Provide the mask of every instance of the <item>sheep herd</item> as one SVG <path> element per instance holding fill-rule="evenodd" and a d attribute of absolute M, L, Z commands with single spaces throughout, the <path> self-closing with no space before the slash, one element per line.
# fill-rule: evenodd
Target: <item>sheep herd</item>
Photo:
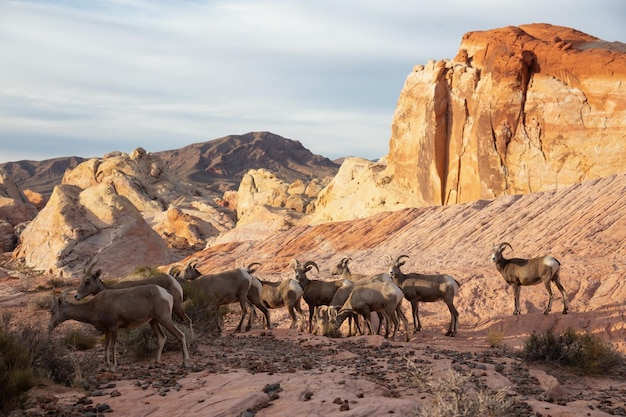
<path fill-rule="evenodd" d="M 49 332 L 65 320 L 74 320 L 91 324 L 97 329 L 105 333 L 105 363 L 114 371 L 116 364 L 116 341 L 118 329 L 136 327 L 149 322 L 158 342 L 156 361 L 159 362 L 165 339 L 161 326 L 174 335 L 181 345 L 183 356 L 183 366 L 187 366 L 189 358 L 185 336 L 172 322 L 173 313 L 190 327 L 191 337 L 195 337 L 192 322 L 183 307 L 183 287 L 204 294 L 209 302 L 207 306 L 210 317 L 217 317 L 220 306 L 238 302 L 241 308 L 241 318 L 235 331 L 240 331 L 248 315 L 246 330 L 251 329 L 255 308 L 263 313 L 266 328 L 271 329 L 269 309 L 287 307 L 291 321 L 291 328 L 295 328 L 298 321 L 297 314 L 305 318 L 300 305 L 302 298 L 308 307 L 307 329 L 310 333 L 331 329 L 335 331 L 348 319 L 349 335 L 372 333 L 371 313 L 376 312 L 378 316 L 378 335 L 385 323 L 385 337 L 394 340 L 401 320 L 404 326 L 405 341 L 409 340 L 409 323 L 400 306 L 405 298 L 411 305 L 414 332 L 420 331 L 422 327 L 418 312 L 418 302 L 433 302 L 441 300 L 448 306 L 451 319 L 445 336 L 457 335 L 459 314 L 453 303 L 460 287 L 460 283 L 448 274 L 434 274 L 404 273 L 401 269 L 409 255 L 403 254 L 394 259 L 389 255 L 389 272 L 377 274 L 352 274 L 348 266 L 350 258 L 344 258 L 331 269 L 331 274 L 339 278 L 329 280 L 311 279 L 306 274 L 314 268 L 319 274 L 319 268 L 314 261 L 299 262 L 296 258 L 289 265 L 295 275 L 278 282 L 263 281 L 253 276 L 258 263 L 213 274 L 202 274 L 197 270 L 195 260 L 190 261 L 182 267 L 178 265 L 172 266 L 169 271 L 143 280 L 123 281 L 110 288 L 100 280 L 101 270 L 93 271 L 93 264 L 87 269 L 75 296 L 76 301 L 93 294 L 87 302 L 73 303 L 64 299 L 64 294 L 53 299 Z M 551 310 L 553 295 L 551 285 L 553 281 L 562 294 L 564 302 L 564 315 L 568 310 L 567 296 L 559 278 L 559 262 L 554 257 L 544 256 L 530 259 L 504 258 L 501 253 L 511 244 L 505 242 L 492 247 L 491 259 L 507 283 L 514 288 L 515 315 L 520 313 L 519 303 L 520 287 L 544 282 L 549 298 L 545 314 Z M 364 328 L 359 325 L 362 317 Z"/>

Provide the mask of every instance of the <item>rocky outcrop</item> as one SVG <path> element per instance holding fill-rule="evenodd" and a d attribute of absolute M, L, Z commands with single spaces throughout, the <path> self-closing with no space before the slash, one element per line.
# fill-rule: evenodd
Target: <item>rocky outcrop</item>
<path fill-rule="evenodd" d="M 111 184 L 101 183 L 83 190 L 79 187 L 66 184 L 55 187 L 47 205 L 25 229 L 21 234 L 18 248 L 14 252 L 14 257 L 22 260 L 26 266 L 57 276 L 78 277 L 89 263 L 96 261 L 106 277 L 126 276 L 139 266 L 156 266 L 170 261 L 171 257 L 165 242 L 145 221 L 139 211 L 126 197 L 119 195 Z"/>
<path fill-rule="evenodd" d="M 37 214 L 37 210 L 19 188 L 16 183 L 13 177 L 0 167 L 0 251 L 7 252 L 14 250 L 17 239 L 17 235 L 15 231 L 15 227 L 20 224 L 32 220 Z"/>
<path fill-rule="evenodd" d="M 470 32 L 463 37 L 458 55 L 453 59 L 416 66 L 402 89 L 394 116 L 388 157 L 389 173 L 399 185 L 406 187 L 429 204 L 451 204 L 510 194 L 522 194 L 559 188 L 587 180 L 625 171 L 626 137 L 623 129 L 626 111 L 626 44 L 606 42 L 572 29 L 544 24 L 533 24 L 478 32 Z"/>
<path fill-rule="evenodd" d="M 114 152 L 107 155 L 102 159 L 94 158 L 82 163 L 74 169 L 65 173 L 62 183 L 74 185 L 84 189 L 98 184 L 105 183 L 113 185 L 117 193 L 128 198 L 137 209 L 142 212 L 158 212 L 163 211 L 169 202 L 180 197 L 185 191 L 182 186 L 168 176 L 164 169 L 163 161 L 157 156 L 147 152 L 142 148 L 137 148 L 130 155 L 119 152 Z"/>
<path fill-rule="evenodd" d="M 426 205 L 425 201 L 415 194 L 403 187 L 399 186 L 393 179 L 387 168 L 386 161 L 383 159 L 377 162 L 373 162 L 360 158 L 351 157 L 345 159 L 337 174 L 328 185 L 320 192 L 315 204 L 316 206 L 309 223 L 316 224 L 334 221 L 343 221 L 364 218 L 381 212 L 398 210 L 403 208 L 421 206 Z"/>

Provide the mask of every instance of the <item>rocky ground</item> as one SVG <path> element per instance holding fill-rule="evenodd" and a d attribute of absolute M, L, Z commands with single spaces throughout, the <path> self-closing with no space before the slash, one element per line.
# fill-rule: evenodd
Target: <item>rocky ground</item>
<path fill-rule="evenodd" d="M 616 369 L 613 375 L 598 377 L 579 377 L 563 368 L 550 364 L 527 363 L 520 358 L 521 347 L 516 339 L 506 340 L 494 348 L 494 338 L 471 328 L 462 328 L 456 338 L 444 337 L 444 328 L 429 328 L 412 336 L 409 342 L 398 336 L 392 341 L 379 336 L 367 336 L 334 338 L 287 329 L 289 321 L 282 309 L 272 311 L 276 329 L 262 330 L 259 319 L 251 332 L 232 334 L 239 313 L 235 306 L 233 313 L 227 316 L 225 334 L 220 337 L 211 337 L 198 328 L 198 338 L 190 346 L 192 365 L 185 369 L 180 367 L 180 352 L 174 348 L 164 353 L 163 363 L 156 365 L 150 359 L 136 360 L 126 352 L 120 350 L 118 371 L 113 373 L 102 368 L 103 352 L 102 346 L 80 353 L 77 362 L 86 364 L 80 383 L 71 388 L 45 381 L 31 391 L 25 409 L 12 412 L 9 416 L 77 416 L 81 415 L 160 416 L 260 416 L 290 415 L 315 416 L 444 415 L 444 405 L 451 407 L 466 406 L 472 401 L 484 404 L 508 404 L 506 411 L 500 410 L 491 414 L 483 410 L 480 415 L 535 416 L 587 416 L 626 415 L 626 369 Z M 32 299 L 50 291 L 21 292 L 16 290 L 15 278 L 0 278 L 0 306 L 4 314 L 10 313 L 12 323 L 46 329 L 48 315 L 33 307 Z M 53 338 L 59 338 L 72 327 L 82 327 L 87 332 L 94 332 L 88 326 L 67 321 L 54 332 Z"/>

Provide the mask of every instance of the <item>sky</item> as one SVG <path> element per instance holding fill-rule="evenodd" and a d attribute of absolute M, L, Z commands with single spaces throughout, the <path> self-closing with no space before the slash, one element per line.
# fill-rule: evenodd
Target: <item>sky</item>
<path fill-rule="evenodd" d="M 413 66 L 433 60 L 452 59 L 457 53 L 464 33 L 532 23 L 547 23 L 574 28 L 607 41 L 626 42 L 626 2 L 619 0 L 474 0 L 405 1 L 383 0 L 31 0 L 0 0 L 0 162 L 47 159 L 64 156 L 99 157 L 111 151 L 131 152 L 139 146 L 151 152 L 181 148 L 186 145 L 254 131 L 268 131 L 300 142 L 311 152 L 333 159 L 349 155 L 375 159 L 387 154 L 394 110 L 402 87 Z"/>

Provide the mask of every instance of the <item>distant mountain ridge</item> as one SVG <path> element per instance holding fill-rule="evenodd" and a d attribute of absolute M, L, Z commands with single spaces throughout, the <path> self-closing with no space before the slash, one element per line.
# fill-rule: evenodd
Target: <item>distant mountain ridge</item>
<path fill-rule="evenodd" d="M 154 153 L 164 161 L 168 175 L 186 182 L 205 184 L 211 191 L 222 192 L 228 189 L 237 189 L 239 183 L 246 172 L 251 169 L 267 169 L 289 183 L 299 179 L 303 180 L 333 176 L 337 173 L 339 165 L 325 157 L 313 154 L 298 141 L 287 139 L 269 132 L 251 132 L 243 135 L 232 135 L 206 142 L 192 144 L 179 149 Z"/>
<path fill-rule="evenodd" d="M 251 169 L 267 169 L 288 182 L 333 176 L 337 173 L 339 165 L 325 157 L 313 154 L 298 141 L 285 138 L 269 132 L 251 132 L 241 135 L 231 135 L 217 139 L 188 145 L 178 149 L 156 152 L 151 152 L 162 159 L 170 176 L 186 182 L 199 184 L 211 191 L 219 193 L 229 189 L 236 189 L 244 174 Z M 66 170 L 74 168 L 88 158 L 72 156 L 39 161 L 22 161 L 0 164 L 3 169 L 12 176 L 21 189 L 28 189 L 49 196 L 55 185 L 60 184 Z"/>

